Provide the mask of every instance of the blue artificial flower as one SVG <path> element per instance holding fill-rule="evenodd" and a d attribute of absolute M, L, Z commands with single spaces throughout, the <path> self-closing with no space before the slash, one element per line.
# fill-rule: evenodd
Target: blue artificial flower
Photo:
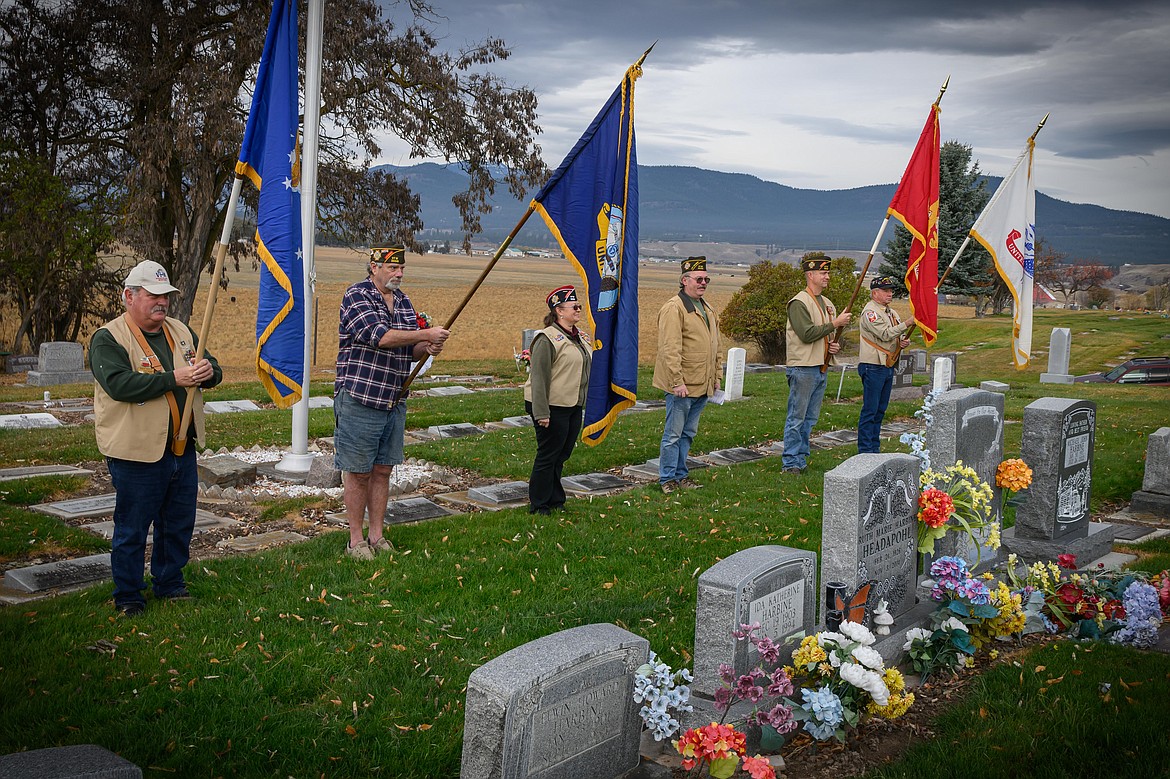
<path fill-rule="evenodd" d="M 1126 589 L 1123 595 L 1123 603 L 1126 613 L 1125 625 L 1111 637 L 1112 642 L 1132 645 L 1139 648 L 1150 648 L 1157 642 L 1157 632 L 1162 619 L 1157 590 L 1146 582 L 1134 581 Z"/>

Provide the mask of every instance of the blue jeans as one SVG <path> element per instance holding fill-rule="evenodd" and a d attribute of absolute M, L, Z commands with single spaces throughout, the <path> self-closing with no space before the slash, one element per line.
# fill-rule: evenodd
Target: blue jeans
<path fill-rule="evenodd" d="M 664 432 L 660 447 L 660 483 L 682 480 L 688 476 L 689 470 L 686 463 L 692 442 L 697 432 L 700 415 L 708 399 L 708 395 L 680 398 L 668 392 L 665 396 L 666 406 L 666 414 Z"/>
<path fill-rule="evenodd" d="M 160 460 L 150 464 L 107 457 L 108 467 L 116 493 L 111 561 L 115 604 L 143 603 L 145 551 L 147 536 L 152 524 L 154 528 L 151 562 L 152 589 L 156 597 L 167 597 L 185 587 L 182 570 L 189 560 L 189 548 L 194 529 L 198 483 L 195 446 L 189 445 L 182 457 L 175 457 L 168 448 Z"/>
<path fill-rule="evenodd" d="M 821 408 L 827 377 L 819 366 L 796 366 L 785 369 L 789 390 L 786 421 L 784 431 L 784 447 L 782 462 L 784 468 L 806 468 L 810 449 L 809 442 L 812 429 L 817 422 Z"/>
<path fill-rule="evenodd" d="M 894 368 L 874 364 L 860 363 L 857 368 L 863 387 L 863 401 L 858 423 L 858 453 L 880 453 L 880 431 L 891 393 L 894 373 Z"/>

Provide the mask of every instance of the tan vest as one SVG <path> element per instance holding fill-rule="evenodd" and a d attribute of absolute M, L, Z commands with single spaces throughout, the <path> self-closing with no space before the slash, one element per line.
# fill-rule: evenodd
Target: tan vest
<path fill-rule="evenodd" d="M 885 366 L 887 356 L 893 353 L 900 333 L 905 329 L 894 310 L 870 300 L 864 308 L 859 319 L 860 338 L 859 363 L 873 364 Z"/>
<path fill-rule="evenodd" d="M 803 342 L 796 334 L 790 322 L 786 322 L 786 366 L 821 366 L 825 364 L 828 336 L 809 343 Z M 801 301 L 809 312 L 814 325 L 828 325 L 837 314 L 832 303 L 822 294 L 821 298 L 827 310 L 822 310 L 816 299 L 808 293 L 807 289 L 803 289 L 788 302 Z M 828 363 L 833 365 L 833 359 Z"/>
<path fill-rule="evenodd" d="M 540 331 L 552 344 L 554 351 L 548 395 L 549 406 L 572 407 L 584 404 L 584 393 L 582 389 L 583 373 L 589 369 L 586 363 L 592 350 L 591 344 L 583 337 L 578 340 L 578 345 L 584 348 L 584 352 L 574 344 L 574 340 L 554 325 Z M 527 402 L 532 402 L 531 374 L 524 386 L 524 397 Z"/>
<path fill-rule="evenodd" d="M 116 401 L 106 393 L 99 383 L 95 382 L 95 434 L 99 450 L 104 456 L 139 462 L 155 462 L 161 459 L 170 440 L 171 413 L 166 397 L 161 395 L 143 403 L 133 403 Z M 146 355 L 123 318 L 119 317 L 103 326 L 127 352 L 131 367 L 142 372 L 150 372 L 149 368 L 140 368 Z M 163 326 L 170 329 L 175 348 L 172 354 L 173 365 L 186 365 L 184 349 L 193 347 L 194 338 L 188 327 L 178 320 L 168 317 Z M 187 392 L 195 392 L 193 420 L 197 440 L 202 447 L 204 440 L 203 399 L 199 388 L 187 388 Z"/>

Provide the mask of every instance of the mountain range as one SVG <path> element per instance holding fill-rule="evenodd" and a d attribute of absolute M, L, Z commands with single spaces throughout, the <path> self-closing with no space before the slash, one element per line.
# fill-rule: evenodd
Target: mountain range
<path fill-rule="evenodd" d="M 639 166 L 639 225 L 641 241 L 696 242 L 767 245 L 775 252 L 786 249 L 869 250 L 897 184 L 882 184 L 842 190 L 799 189 L 744 174 L 719 172 L 684 166 Z M 1095 261 L 1113 265 L 1170 263 L 1170 218 L 1058 200 L 1037 191 L 1037 236 L 1071 259 Z M 466 187 L 467 176 L 456 166 L 423 163 L 407 167 L 384 165 L 378 167 L 405 180 L 422 201 L 423 241 L 461 240 L 460 219 L 451 197 Z M 477 240 L 498 245 L 514 227 L 527 206 L 501 187 L 492 201 L 493 212 L 482 217 L 483 232 Z M 556 245 L 540 219 L 531 219 L 513 242 L 514 246 L 540 248 Z M 986 187 L 992 193 L 1001 179 L 989 176 Z M 882 244 L 894 234 L 889 226 Z"/>

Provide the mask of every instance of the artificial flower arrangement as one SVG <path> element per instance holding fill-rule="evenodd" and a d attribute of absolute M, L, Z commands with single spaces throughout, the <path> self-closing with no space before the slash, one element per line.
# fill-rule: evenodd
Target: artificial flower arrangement
<path fill-rule="evenodd" d="M 988 537 L 984 542 L 989 548 L 996 549 L 1000 546 L 1000 524 L 993 516 L 991 487 L 977 475 L 973 469 L 959 461 L 936 472 L 928 467 L 922 470 L 920 477 L 921 491 L 919 497 L 918 552 L 930 554 L 934 552 L 935 543 L 950 530 L 957 529 L 970 537 L 977 550 L 982 546 L 974 531 L 988 529 Z"/>
<path fill-rule="evenodd" d="M 742 702 L 750 702 L 752 709 L 740 725 L 760 728 L 762 746 L 769 728 L 781 736 L 797 728 L 792 709 L 782 700 L 793 693 L 794 688 L 787 671 L 779 665 L 780 647 L 768 636 L 758 635 L 761 626 L 757 623 L 743 625 L 731 634 L 739 641 L 749 641 L 757 650 L 761 662 L 746 674 L 738 676 L 729 664 L 720 664 L 719 671 L 722 686 L 715 692 L 714 705 L 725 721 L 733 707 Z M 683 767 L 688 770 L 705 766 L 711 777 L 730 777 L 743 758 L 743 768 L 755 779 L 774 779 L 774 770 L 765 757 L 746 757 L 746 734 L 722 721 L 704 727 L 691 729 L 673 744 L 683 758 Z"/>
<path fill-rule="evenodd" d="M 427 329 L 433 326 L 429 315 L 425 312 L 416 312 L 416 318 L 419 329 Z"/>
<path fill-rule="evenodd" d="M 1152 645 L 1163 616 L 1158 590 L 1144 579 L 1143 573 L 1100 570 L 1089 572 L 1077 570 L 1074 555 L 1058 555 L 1058 562 L 1035 562 L 1018 572 L 1020 564 L 1015 555 L 1008 555 L 1008 575 L 1025 600 L 1025 610 L 1038 618 L 1049 633 L 1069 632 L 1078 638 L 1101 639 L 1143 647 Z"/>
<path fill-rule="evenodd" d="M 979 648 L 993 640 L 1018 634 L 1025 624 L 1022 595 L 1013 592 L 1003 582 L 989 587 L 990 574 L 974 577 L 961 557 L 939 557 L 931 564 L 930 575 L 936 581 L 930 597 L 941 604 L 932 617 L 932 629 L 916 628 L 908 631 L 903 649 L 909 655 L 912 667 L 925 679 L 938 668 L 947 668 L 956 671 L 973 664 L 973 656 Z"/>
<path fill-rule="evenodd" d="M 689 704 L 690 688 L 685 683 L 693 681 L 690 671 L 684 668 L 674 671 L 651 651 L 647 663 L 639 667 L 635 673 L 634 701 L 643 704 L 639 712 L 646 729 L 653 734 L 656 741 L 662 741 L 679 730 L 680 724 L 673 712 L 691 712 L 694 708 Z"/>
<path fill-rule="evenodd" d="M 527 372 L 530 366 L 531 358 L 530 349 L 525 349 L 519 352 L 514 352 L 514 357 L 518 371 L 523 372 Z"/>
<path fill-rule="evenodd" d="M 905 692 L 904 678 L 896 668 L 886 668 L 882 657 L 873 647 L 876 638 L 863 624 L 845 621 L 841 624 L 838 632 L 826 631 L 805 637 L 793 655 L 793 678 L 801 682 L 800 701 L 788 700 L 794 719 L 803 723 L 803 729 L 819 741 L 835 738 L 843 743 L 869 715 L 893 720 L 905 713 L 915 700 L 913 694 Z"/>

